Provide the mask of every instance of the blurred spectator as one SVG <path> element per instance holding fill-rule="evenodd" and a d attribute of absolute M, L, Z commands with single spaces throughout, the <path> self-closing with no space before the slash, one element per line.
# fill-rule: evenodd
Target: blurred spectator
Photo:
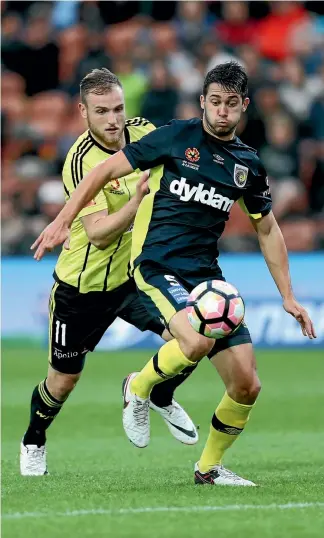
<path fill-rule="evenodd" d="M 311 108 L 310 114 L 310 118 L 311 134 L 314 139 L 319 140 L 324 140 L 324 120 L 323 122 L 324 114 L 324 93 L 319 99 L 315 100 Z"/>
<path fill-rule="evenodd" d="M 243 115 L 239 126 L 238 133 L 244 143 L 258 150 L 265 145 L 266 141 L 265 130 L 268 119 L 279 115 L 285 111 L 285 110 L 280 101 L 279 94 L 276 85 L 271 82 L 266 82 L 262 81 L 259 87 L 251 97 L 251 101 L 247 109 L 247 113 Z"/>
<path fill-rule="evenodd" d="M 123 58 L 120 58 L 113 63 L 113 72 L 116 74 L 123 86 L 126 105 L 126 112 L 128 118 L 139 116 L 141 109 L 145 93 L 147 89 L 147 79 L 139 72 L 134 71 L 133 61 L 128 57 Z"/>
<path fill-rule="evenodd" d="M 79 84 L 81 79 L 88 73 L 94 69 L 105 67 L 110 70 L 112 69 L 112 62 L 109 56 L 103 51 L 103 36 L 101 33 L 91 32 L 88 36 L 87 40 L 89 44 L 87 51 L 80 61 L 76 68 L 75 75 L 72 82 L 69 87 L 69 93 L 76 96 L 79 92 Z"/>
<path fill-rule="evenodd" d="M 2 195 L 1 204 L 1 240 L 2 254 L 5 255 L 25 253 L 24 245 L 22 245 L 22 240 L 26 232 L 26 228 L 28 221 L 19 210 L 15 203 L 13 198 L 3 197 Z"/>
<path fill-rule="evenodd" d="M 206 34 L 210 32 L 212 17 L 208 14 L 207 5 L 205 2 L 197 1 L 187 1 L 183 2 L 178 2 L 177 17 L 176 15 L 175 23 L 179 44 L 192 53 L 195 53 L 199 44 Z"/>
<path fill-rule="evenodd" d="M 237 61 L 245 67 L 243 61 L 238 57 L 234 54 L 230 53 L 223 49 L 219 42 L 215 39 L 207 38 L 203 44 L 203 53 L 208 60 L 207 64 L 206 71 L 208 71 L 212 69 L 219 64 L 234 60 Z"/>
<path fill-rule="evenodd" d="M 2 17 L 2 23 L 1 27 L 2 33 L 1 37 L 2 43 L 2 55 L 5 51 L 7 57 L 10 56 L 10 52 L 12 52 L 19 47 L 22 28 L 22 22 L 21 17 L 17 14 L 13 12 L 9 12 Z"/>
<path fill-rule="evenodd" d="M 253 43 L 256 37 L 256 23 L 249 18 L 249 3 L 242 1 L 232 1 L 228 2 L 222 2 L 222 11 L 223 21 L 220 21 L 216 26 L 217 36 L 222 43 L 231 49 L 240 45 Z"/>
<path fill-rule="evenodd" d="M 312 104 L 315 98 L 319 96 L 324 90 L 324 81 L 318 76 L 306 77 L 302 63 L 295 57 L 284 62 L 284 81 L 279 88 L 280 98 L 282 102 L 293 115 L 300 121 L 306 120 L 309 115 Z"/>
<path fill-rule="evenodd" d="M 157 127 L 165 124 L 175 117 L 176 106 L 178 101 L 178 94 L 175 88 L 175 84 L 168 71 L 165 65 L 162 61 L 157 60 L 152 64 L 151 71 L 151 79 L 146 93 L 144 99 L 140 115 L 148 119 Z"/>
<path fill-rule="evenodd" d="M 297 211 L 304 208 L 303 203 L 304 188 L 299 179 L 299 170 L 298 149 L 296 144 L 295 129 L 294 124 L 288 116 L 278 115 L 271 118 L 267 124 L 266 131 L 266 145 L 260 151 L 260 158 L 267 171 L 269 179 L 273 200 L 273 210 L 278 220 L 286 216 L 292 211 Z"/>
<path fill-rule="evenodd" d="M 190 102 L 182 101 L 178 106 L 176 110 L 176 117 L 179 119 L 187 120 L 195 117 L 200 118 L 202 117 L 202 112 L 201 108 L 197 104 Z"/>
<path fill-rule="evenodd" d="M 58 84 L 58 49 L 51 37 L 51 30 L 48 18 L 44 17 L 36 17 L 30 19 L 25 30 L 24 42 L 9 48 L 3 52 L 2 59 L 4 64 L 7 68 L 20 74 L 25 79 L 27 95 L 33 95 L 39 92 L 56 88 Z"/>
<path fill-rule="evenodd" d="M 297 25 L 309 19 L 308 13 L 301 2 L 289 1 L 270 1 L 271 13 L 261 20 L 258 26 L 257 33 L 257 41 L 261 54 L 266 58 L 270 60 L 276 61 L 285 59 L 291 53 L 291 44 L 290 37 Z"/>
<path fill-rule="evenodd" d="M 77 68 L 80 64 L 81 60 L 87 56 L 89 43 L 88 32 L 85 26 L 79 24 L 66 29 L 59 34 L 59 46 L 60 50 L 59 57 L 59 78 L 61 87 L 73 95 L 76 93 L 79 82 L 76 78 L 76 74 Z"/>
<path fill-rule="evenodd" d="M 65 0 L 64 2 L 57 0 L 54 3 L 51 22 L 54 27 L 61 30 L 73 25 L 77 23 L 78 19 L 78 15 L 80 0 Z"/>
<path fill-rule="evenodd" d="M 41 213 L 47 217 L 49 222 L 54 219 L 63 206 L 65 201 L 63 185 L 61 181 L 54 180 L 50 180 L 42 184 L 39 190 L 38 195 L 39 204 L 40 204 Z"/>
<path fill-rule="evenodd" d="M 250 45 L 243 45 L 238 48 L 239 57 L 244 65 L 249 78 L 249 95 L 252 100 L 256 90 L 262 85 L 269 75 L 260 55 L 257 49 Z"/>

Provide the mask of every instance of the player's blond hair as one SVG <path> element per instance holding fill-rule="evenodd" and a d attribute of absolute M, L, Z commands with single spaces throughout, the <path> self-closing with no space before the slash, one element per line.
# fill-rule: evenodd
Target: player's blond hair
<path fill-rule="evenodd" d="M 98 69 L 94 69 L 89 73 L 81 80 L 80 87 L 80 98 L 82 103 L 86 104 L 86 96 L 90 93 L 94 93 L 98 95 L 102 95 L 109 92 L 114 86 L 118 86 L 122 89 L 122 85 L 117 76 L 106 68 L 102 68 Z"/>

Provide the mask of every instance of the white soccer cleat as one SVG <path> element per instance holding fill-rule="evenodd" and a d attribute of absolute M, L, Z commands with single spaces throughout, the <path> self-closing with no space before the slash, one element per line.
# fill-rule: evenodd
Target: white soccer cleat
<path fill-rule="evenodd" d="M 45 445 L 40 447 L 36 445 L 29 445 L 25 446 L 21 441 L 20 450 L 20 472 L 22 476 L 39 476 L 48 474 L 46 462 L 46 452 Z"/>
<path fill-rule="evenodd" d="M 173 399 L 171 405 L 164 407 L 158 407 L 152 402 L 149 403 L 151 409 L 157 412 L 164 420 L 171 434 L 179 441 L 185 444 L 190 445 L 196 444 L 198 442 L 199 438 L 197 430 L 192 420 L 183 408 Z"/>
<path fill-rule="evenodd" d="M 239 476 L 233 472 L 225 468 L 221 465 L 217 465 L 208 472 L 203 474 L 199 469 L 197 462 L 195 465 L 195 484 L 204 484 L 226 486 L 244 486 L 242 487 L 251 486 L 256 486 L 256 484 Z"/>
<path fill-rule="evenodd" d="M 149 405 L 149 399 L 143 399 L 131 392 L 130 387 L 131 382 L 137 374 L 136 372 L 129 375 L 123 382 L 123 397 L 124 401 L 123 418 L 123 427 L 128 438 L 136 447 L 143 448 L 149 444 L 150 438 L 150 428 Z"/>

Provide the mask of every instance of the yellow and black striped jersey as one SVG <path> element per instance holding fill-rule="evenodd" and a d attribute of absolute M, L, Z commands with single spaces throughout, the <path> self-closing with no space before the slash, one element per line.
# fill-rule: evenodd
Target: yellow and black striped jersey
<path fill-rule="evenodd" d="M 110 181 L 97 197 L 82 210 L 72 224 L 70 238 L 70 250 L 63 249 L 56 264 L 54 276 L 58 281 L 62 281 L 77 288 L 82 293 L 93 291 L 110 291 L 121 285 L 130 278 L 130 262 L 132 227 L 104 250 L 99 250 L 90 243 L 80 218 L 107 208 L 110 214 L 118 211 L 126 204 L 135 193 L 137 181 L 140 177 L 141 173 L 138 169 L 127 176 Z M 88 129 L 77 140 L 69 151 L 63 169 L 63 179 L 66 201 L 85 175 L 95 166 L 115 153 L 100 145 L 93 137 Z M 126 143 L 136 141 L 156 128 L 149 121 L 142 118 L 134 118 L 126 121 L 125 129 Z"/>

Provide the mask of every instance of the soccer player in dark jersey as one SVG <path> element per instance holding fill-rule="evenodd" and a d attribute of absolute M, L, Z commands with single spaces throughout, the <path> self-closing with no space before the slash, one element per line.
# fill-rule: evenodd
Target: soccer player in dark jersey
<path fill-rule="evenodd" d="M 54 275 L 55 282 L 50 297 L 49 320 L 49 364 L 47 378 L 35 387 L 32 397 L 30 422 L 21 444 L 21 474 L 26 475 L 42 475 L 46 473 L 45 432 L 61 409 L 63 404 L 81 376 L 87 352 L 94 349 L 107 329 L 118 316 L 142 330 L 150 330 L 166 338 L 171 338 L 158 317 L 152 318 L 139 298 L 130 270 L 130 261 L 133 221 L 140 202 L 147 191 L 147 172 L 142 173 L 137 170 L 110 183 L 79 213 L 72 223 L 68 250 L 63 248 L 56 265 Z M 67 155 L 63 170 L 63 184 L 67 201 L 87 172 L 130 142 L 138 140 L 155 129 L 150 122 L 142 118 L 125 119 L 125 108 L 123 91 L 117 77 L 106 69 L 95 69 L 81 81 L 80 90 L 81 102 L 79 106 L 81 114 L 87 122 L 88 128 L 73 145 Z M 188 444 L 193 444 L 198 441 L 197 431 L 189 416 L 173 398 L 174 389 L 193 371 L 191 367 L 185 374 L 157 386 L 151 395 L 150 406 L 164 418 L 170 431 L 178 440 Z"/>
<path fill-rule="evenodd" d="M 230 336 L 214 341 L 196 333 L 190 325 L 184 307 L 189 292 L 202 281 L 224 278 L 218 263 L 217 242 L 223 231 L 234 203 L 238 202 L 248 214 L 257 233 L 262 253 L 282 297 L 284 309 L 300 323 L 303 334 L 311 339 L 316 336 L 312 323 L 306 311 L 295 299 L 291 285 L 286 247 L 279 227 L 271 210 L 271 198 L 266 172 L 254 150 L 242 143 L 235 135 L 237 124 L 249 104 L 246 72 L 235 61 L 216 66 L 206 75 L 201 100 L 204 118 L 172 122 L 129 145 L 107 162 L 102 163 L 87 176 L 57 219 L 47 227 L 34 244 L 37 248 L 35 258 L 40 259 L 46 250 L 66 239 L 73 218 L 111 178 L 139 169 L 155 168 L 150 183 L 150 193 L 144 197 L 136 216 L 132 245 L 136 282 L 140 295 L 148 311 L 161 317 L 175 339 L 164 344 L 139 374 L 130 374 L 124 383 L 124 401 L 123 424 L 129 439 L 139 447 L 147 446 L 150 438 L 149 409 L 149 396 L 152 388 L 164 379 L 172 377 L 207 354 L 223 380 L 226 391 L 213 416 L 207 441 L 199 461 L 195 466 L 195 483 L 200 484 L 250 486 L 256 485 L 221 466 L 223 455 L 243 431 L 261 389 L 249 331 L 244 324 Z"/>

